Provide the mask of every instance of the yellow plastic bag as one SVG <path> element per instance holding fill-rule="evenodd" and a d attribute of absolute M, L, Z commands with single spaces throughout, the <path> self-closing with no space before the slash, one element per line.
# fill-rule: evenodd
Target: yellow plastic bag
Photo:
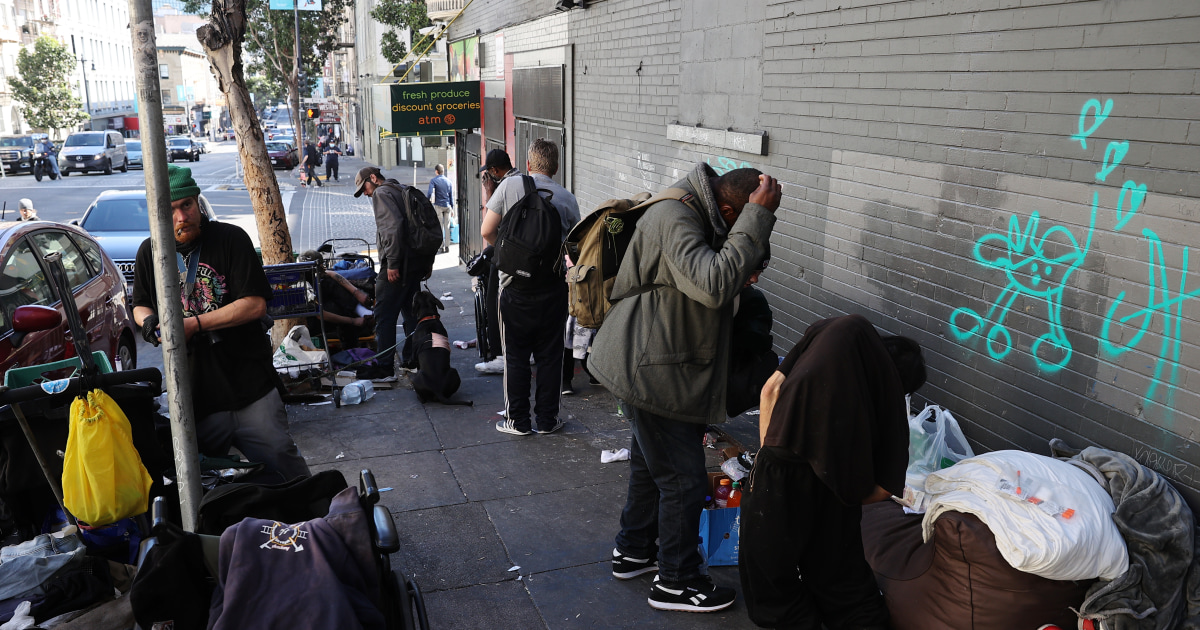
<path fill-rule="evenodd" d="M 152 480 L 133 444 L 130 423 L 116 402 L 103 391 L 96 389 L 71 403 L 69 435 L 65 453 L 62 482 L 65 508 L 78 519 L 94 526 L 106 525 L 147 511 Z"/>

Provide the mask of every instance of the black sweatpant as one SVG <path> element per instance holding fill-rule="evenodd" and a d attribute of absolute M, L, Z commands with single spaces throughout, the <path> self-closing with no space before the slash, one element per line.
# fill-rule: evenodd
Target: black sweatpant
<path fill-rule="evenodd" d="M 808 462 L 784 449 L 765 447 L 758 454 L 741 502 L 740 556 L 739 565 L 742 587 L 750 618 L 761 627 L 818 630 L 824 625 L 830 630 L 853 628 L 885 628 L 889 617 L 886 605 L 864 556 L 861 535 L 861 505 L 844 505 L 815 474 Z"/>
<path fill-rule="evenodd" d="M 503 353 L 503 342 L 501 338 L 499 319 L 499 310 L 498 306 L 500 289 L 498 271 L 493 261 L 486 278 L 485 307 L 487 318 L 487 328 L 486 332 L 489 356 L 483 357 L 485 361 L 489 361 Z"/>
<path fill-rule="evenodd" d="M 499 317 L 505 363 L 504 383 L 505 387 L 505 407 L 507 415 L 518 429 L 531 429 L 530 385 L 533 379 L 533 371 L 529 363 L 530 357 L 534 358 L 536 369 L 535 404 L 533 408 L 539 429 L 549 430 L 556 424 L 561 394 L 563 349 L 563 333 L 567 316 L 567 288 L 565 283 L 559 283 L 546 290 L 532 291 L 520 290 L 509 287 L 502 288 L 499 297 Z"/>

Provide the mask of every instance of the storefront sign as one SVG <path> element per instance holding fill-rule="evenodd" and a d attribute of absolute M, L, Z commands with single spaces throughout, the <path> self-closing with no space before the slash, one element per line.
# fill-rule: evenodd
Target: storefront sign
<path fill-rule="evenodd" d="M 459 129 L 471 129 L 480 127 L 482 109 L 481 84 L 477 81 L 438 83 L 386 84 L 374 86 L 375 119 L 381 128 L 392 133 L 408 135 L 437 135 L 444 131 Z"/>

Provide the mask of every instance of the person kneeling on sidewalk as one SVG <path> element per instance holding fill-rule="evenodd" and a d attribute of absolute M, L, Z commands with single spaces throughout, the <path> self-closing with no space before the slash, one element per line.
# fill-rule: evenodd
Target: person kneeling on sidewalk
<path fill-rule="evenodd" d="M 882 630 L 888 627 L 888 610 L 864 555 L 860 526 L 862 506 L 902 494 L 908 462 L 909 433 L 905 397 L 925 383 L 926 373 L 920 345 L 906 337 L 881 337 L 869 321 L 857 314 L 814 322 L 762 389 L 760 404 L 760 449 L 742 499 L 739 570 L 750 619 L 762 627 Z"/>

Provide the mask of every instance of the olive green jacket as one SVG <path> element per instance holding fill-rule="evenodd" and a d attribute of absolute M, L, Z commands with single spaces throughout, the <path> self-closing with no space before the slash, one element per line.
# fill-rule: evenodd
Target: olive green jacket
<path fill-rule="evenodd" d="M 727 378 L 734 299 L 764 255 L 776 216 L 762 206 L 748 202 L 731 229 L 720 215 L 708 179 L 716 174 L 702 162 L 683 180 L 673 185 L 695 194 L 702 204 L 703 214 L 680 201 L 668 200 L 655 203 L 639 221 L 617 276 L 611 298 L 617 300 L 594 339 L 588 369 L 616 397 L 637 408 L 678 421 L 713 424 L 725 421 Z"/>

